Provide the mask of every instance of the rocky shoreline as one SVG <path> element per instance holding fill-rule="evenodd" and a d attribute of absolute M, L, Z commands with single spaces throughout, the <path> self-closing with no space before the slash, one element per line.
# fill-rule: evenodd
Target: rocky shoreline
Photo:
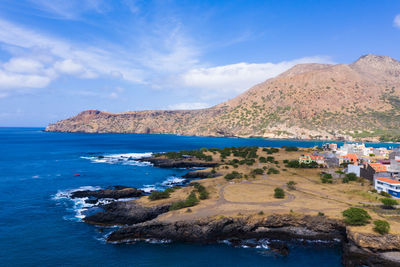
<path fill-rule="evenodd" d="M 118 201 L 119 197 L 125 196 L 124 190 L 131 192 L 144 193 L 134 188 L 122 187 L 114 187 L 113 191 L 109 189 L 93 191 L 84 190 L 75 192 L 71 197 L 104 196 L 114 196 L 115 201 L 110 203 L 96 206 L 101 210 L 86 217 L 82 220 L 90 224 L 102 226 L 112 226 L 117 225 L 122 227 L 111 233 L 106 240 L 111 243 L 130 243 L 149 240 L 168 240 L 172 242 L 210 243 L 227 242 L 234 245 L 239 244 L 249 246 L 255 246 L 264 240 L 268 240 L 268 247 L 271 251 L 285 256 L 290 252 L 286 243 L 298 240 L 327 243 L 341 242 L 343 250 L 342 263 L 346 266 L 400 266 L 400 238 L 396 235 L 389 235 L 382 236 L 354 233 L 348 229 L 342 220 L 331 219 L 324 216 L 316 216 L 292 214 L 272 214 L 268 216 L 257 215 L 244 217 L 229 217 L 219 216 L 211 218 L 202 218 L 191 220 L 166 221 L 158 218 L 159 215 L 169 212 L 170 204 L 166 204 L 150 207 L 139 204 L 136 200 L 126 201 Z"/>

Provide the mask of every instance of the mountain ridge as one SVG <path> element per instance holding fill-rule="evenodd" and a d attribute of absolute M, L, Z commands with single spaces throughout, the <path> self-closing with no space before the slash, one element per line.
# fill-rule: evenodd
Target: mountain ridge
<path fill-rule="evenodd" d="M 344 139 L 348 140 L 365 138 L 373 140 L 383 136 L 397 136 L 400 125 L 400 62 L 390 57 L 367 54 L 350 64 L 300 64 L 274 77 L 256 85 L 234 98 L 207 109 L 193 110 L 154 110 L 113 113 L 89 110 L 80 113 L 74 117 L 51 124 L 47 127 L 45 131 L 78 132 L 95 132 L 104 133 L 108 132 L 131 133 L 161 133 L 208 136 L 226 136 L 313 139 Z"/>

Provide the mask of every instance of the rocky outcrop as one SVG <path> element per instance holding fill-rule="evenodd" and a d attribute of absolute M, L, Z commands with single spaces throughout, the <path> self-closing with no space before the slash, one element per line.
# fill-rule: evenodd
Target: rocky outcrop
<path fill-rule="evenodd" d="M 129 198 L 138 197 L 142 196 L 144 192 L 142 190 L 134 188 L 121 186 L 115 186 L 110 189 L 95 190 L 95 191 L 88 190 L 84 190 L 76 191 L 72 192 L 70 197 L 73 199 L 74 198 L 88 198 L 86 201 L 89 203 L 95 203 L 100 199 L 106 199 L 104 198 L 112 199 L 116 199 Z"/>
<path fill-rule="evenodd" d="M 347 229 L 347 236 L 348 242 L 343 244 L 343 264 L 350 267 L 363 266 L 372 266 L 387 267 L 400 266 L 400 236 L 391 234 L 381 235 L 376 234 L 360 233 Z"/>
<path fill-rule="evenodd" d="M 112 225 L 131 225 L 151 220 L 155 218 L 161 214 L 169 211 L 170 204 L 165 205 L 148 207 L 140 205 L 134 201 L 125 202 L 123 201 L 116 201 L 102 206 L 101 205 L 102 210 L 90 216 L 85 217 L 84 221 L 91 224 L 111 226 Z"/>
<path fill-rule="evenodd" d="M 136 160 L 138 161 L 149 162 L 153 164 L 155 166 L 161 168 L 192 168 L 199 167 L 197 168 L 206 167 L 214 167 L 218 165 L 218 163 L 210 162 L 191 161 L 187 159 L 172 159 L 156 157 L 145 157 L 147 158 L 143 158 Z"/>
<path fill-rule="evenodd" d="M 374 250 L 400 250 L 400 235 L 389 234 L 381 235 L 376 234 L 358 233 L 348 229 L 347 234 L 348 238 L 352 240 L 357 246 L 366 248 Z"/>
<path fill-rule="evenodd" d="M 290 215 L 274 215 L 263 219 L 254 220 L 247 218 L 234 218 L 208 219 L 189 221 L 166 222 L 155 220 L 134 225 L 117 230 L 110 235 L 107 240 L 110 242 L 127 242 L 138 239 L 145 239 L 149 238 L 158 239 L 167 239 L 177 241 L 207 243 L 234 238 L 244 239 L 255 238 L 269 238 L 283 240 L 289 240 L 292 238 L 304 238 L 316 240 L 331 240 L 343 237 L 344 226 L 338 221 L 326 218 L 322 216 L 304 216 L 300 218 Z"/>

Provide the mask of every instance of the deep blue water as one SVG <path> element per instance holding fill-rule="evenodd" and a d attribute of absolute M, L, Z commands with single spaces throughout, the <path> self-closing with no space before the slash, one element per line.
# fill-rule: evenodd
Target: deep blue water
<path fill-rule="evenodd" d="M 63 199 L 56 199 L 57 193 L 85 186 L 99 186 L 124 185 L 142 188 L 146 185 L 159 185 L 172 177 L 183 175 L 187 170 L 167 169 L 160 169 L 149 166 L 140 166 L 119 164 L 97 163 L 84 157 L 130 153 L 158 152 L 207 147 L 241 146 L 250 145 L 279 147 L 283 145 L 312 146 L 321 144 L 317 142 L 283 141 L 256 139 L 245 139 L 202 137 L 190 137 L 170 135 L 110 134 L 86 134 L 46 133 L 37 128 L 0 128 L 0 266 L 189 266 L 340 266 L 341 253 L 339 246 L 328 247 L 317 245 L 308 246 L 292 245 L 290 255 L 286 257 L 276 257 L 261 249 L 235 248 L 224 244 L 206 245 L 199 245 L 172 243 L 168 244 L 156 244 L 142 243 L 127 245 L 106 244 L 102 239 L 104 233 L 99 233 L 98 228 L 82 223 L 75 217 L 76 213 L 73 202 Z M 76 172 L 82 176 L 73 176 Z"/>

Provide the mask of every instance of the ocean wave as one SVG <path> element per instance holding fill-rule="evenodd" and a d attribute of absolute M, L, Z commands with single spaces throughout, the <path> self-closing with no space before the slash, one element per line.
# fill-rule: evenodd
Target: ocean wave
<path fill-rule="evenodd" d="M 147 193 L 149 193 L 152 191 L 156 190 L 161 191 L 166 189 L 167 188 L 175 186 L 181 186 L 187 183 L 188 181 L 187 179 L 180 177 L 175 176 L 171 176 L 167 178 L 167 179 L 160 183 L 143 185 L 140 189 Z"/>
<path fill-rule="evenodd" d="M 69 220 L 76 220 L 81 221 L 85 218 L 85 214 L 89 209 L 94 207 L 97 203 L 96 204 L 88 203 L 85 201 L 89 199 L 87 197 L 81 198 L 76 198 L 72 199 L 71 196 L 73 192 L 80 191 L 86 191 L 84 190 L 94 191 L 102 189 L 101 187 L 95 186 L 81 186 L 81 187 L 74 189 L 60 190 L 51 198 L 56 201 L 60 201 L 67 200 L 72 202 L 73 203 L 72 207 L 67 209 L 68 210 L 72 212 L 73 216 L 68 215 L 64 216 L 64 219 Z M 105 199 L 104 201 L 102 200 L 104 204 L 106 204 L 108 200 Z"/>
<path fill-rule="evenodd" d="M 150 157 L 154 154 L 151 152 L 147 152 L 143 153 L 132 153 L 118 154 L 114 154 L 95 156 L 82 156 L 79 158 L 91 160 L 94 163 L 98 163 L 119 164 L 125 165 L 142 166 L 151 166 L 153 165 L 149 162 L 136 161 L 139 159 L 147 157 Z"/>

